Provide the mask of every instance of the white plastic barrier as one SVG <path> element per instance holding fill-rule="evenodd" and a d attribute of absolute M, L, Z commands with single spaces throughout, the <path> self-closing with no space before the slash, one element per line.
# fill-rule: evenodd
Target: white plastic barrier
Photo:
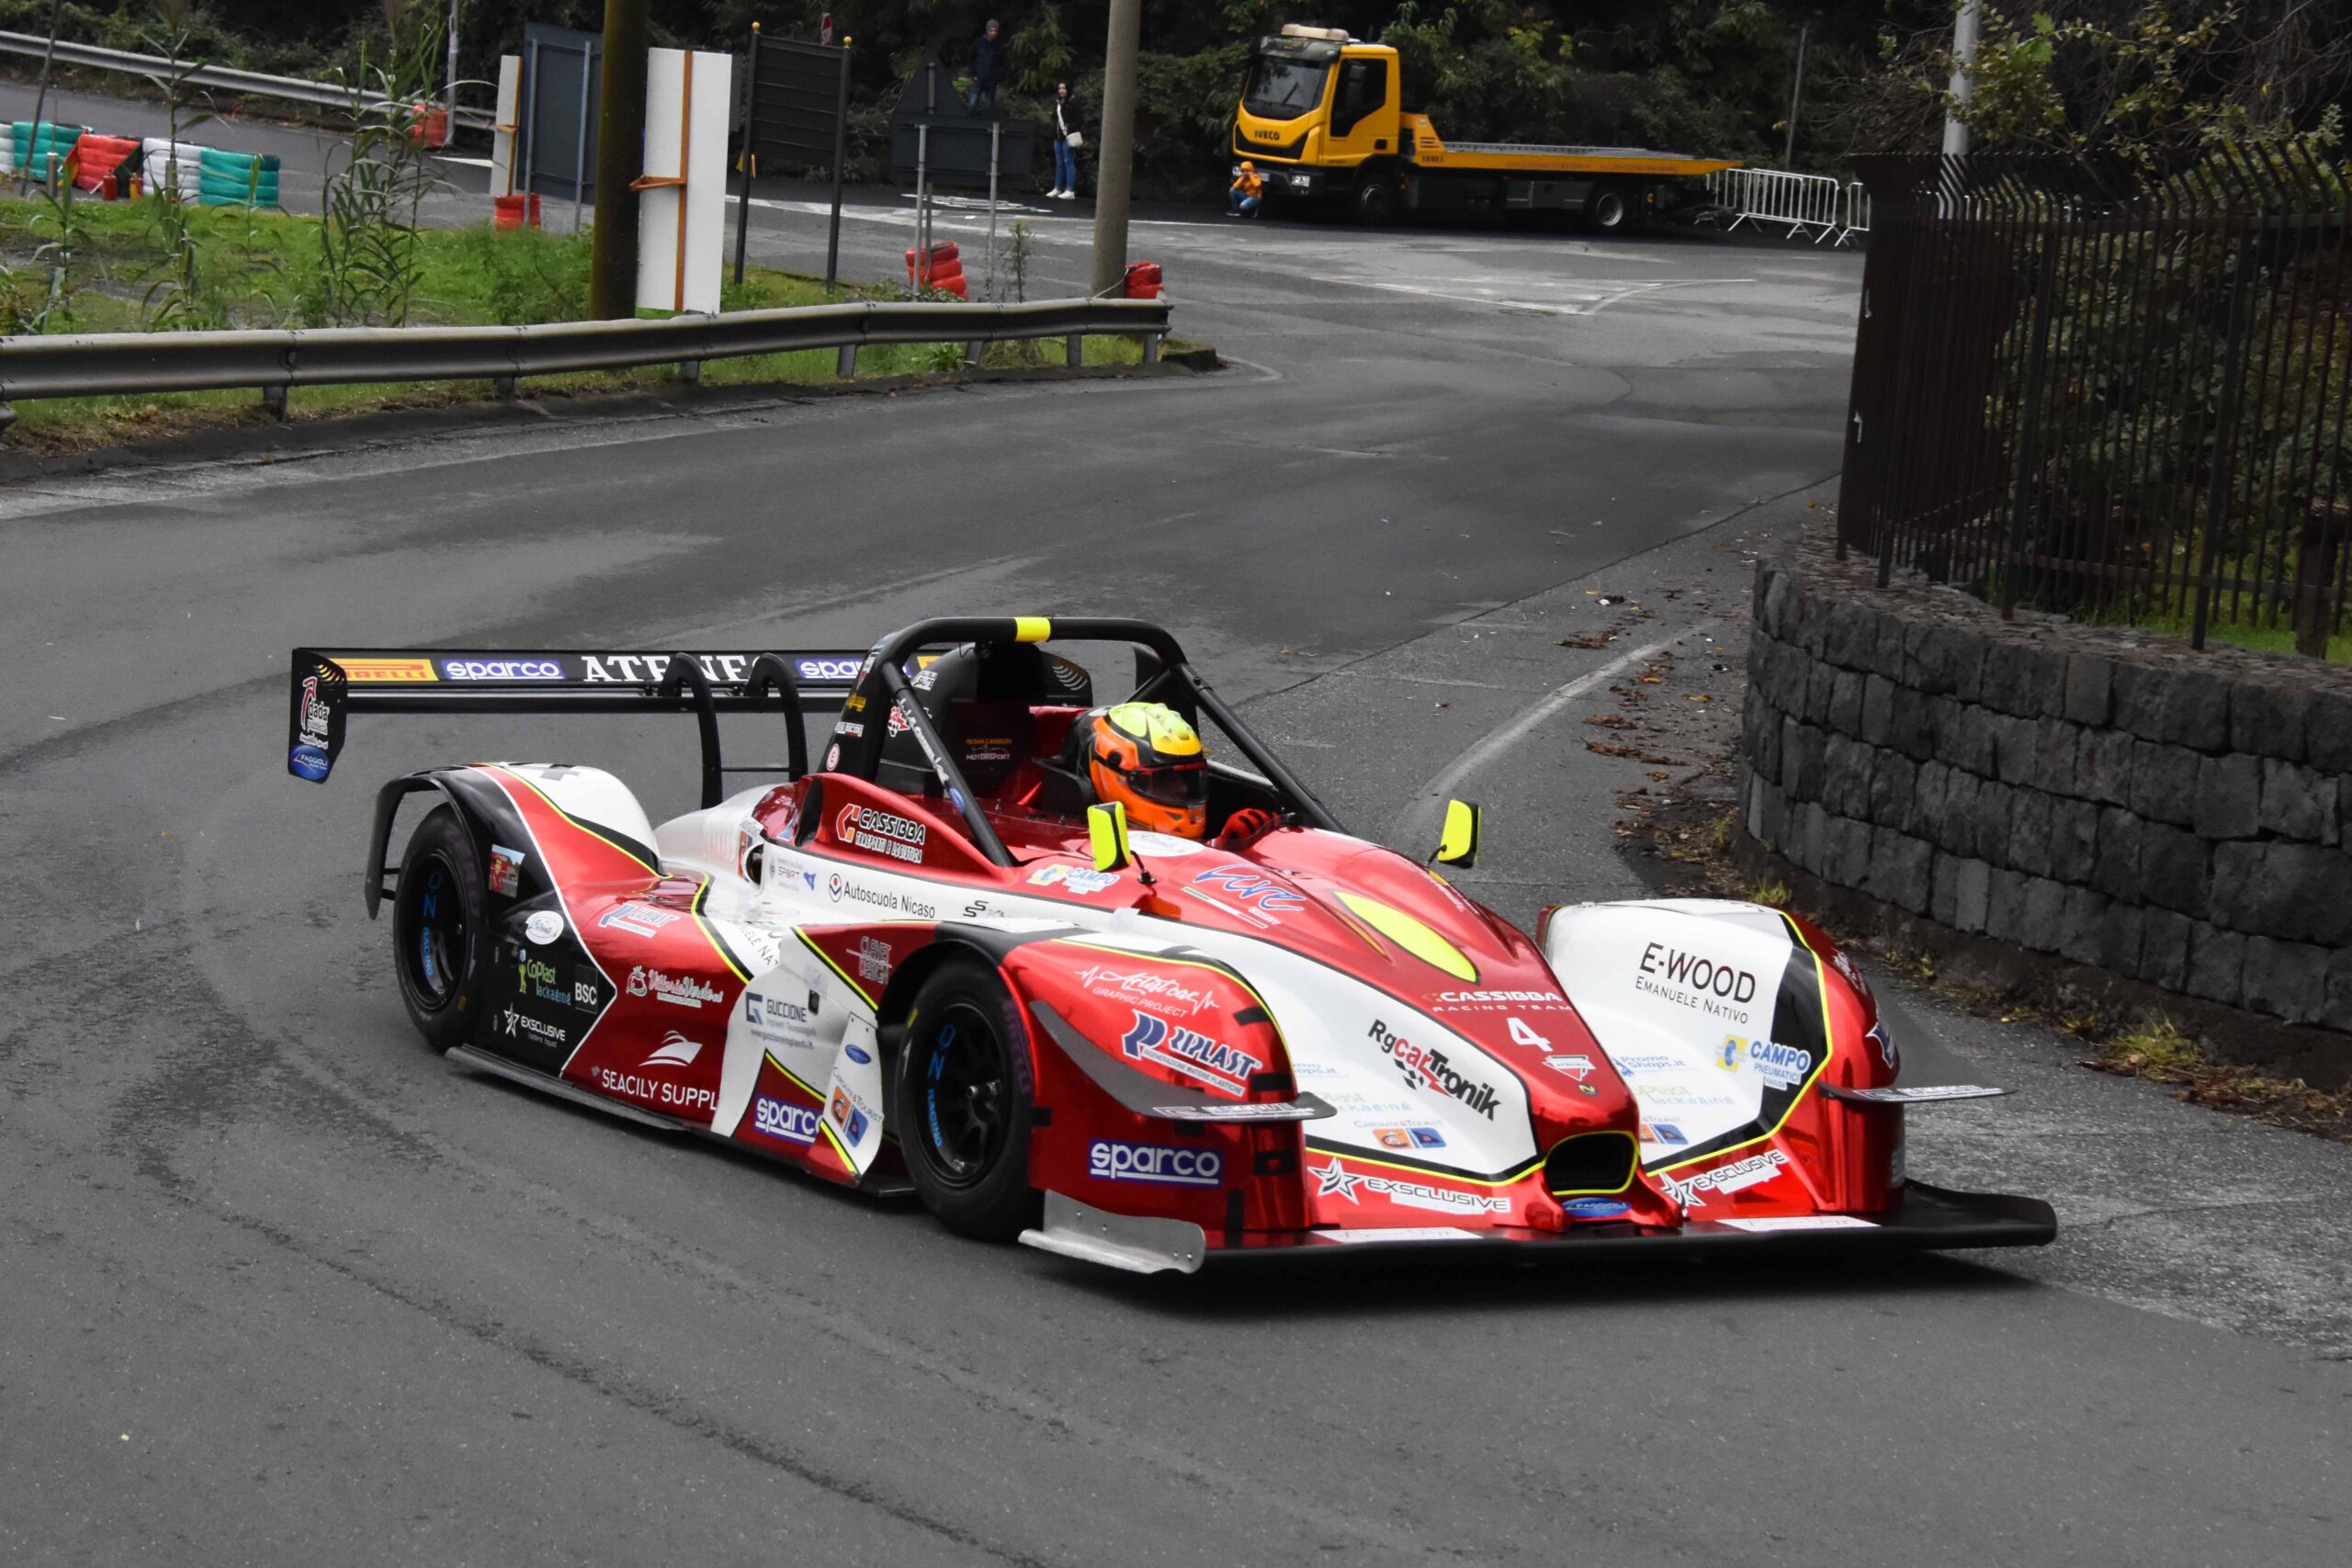
<path fill-rule="evenodd" d="M 1780 227 L 1786 237 L 1807 234 L 1817 243 L 1826 239 L 1842 246 L 1854 233 L 1868 231 L 1868 197 L 1858 182 L 1841 184 L 1836 177 L 1746 167 L 1723 170 L 1706 177 L 1707 188 L 1717 202 L 1735 215 L 1729 231 L 1747 223 Z"/>
<path fill-rule="evenodd" d="M 141 143 L 142 190 L 148 195 L 163 195 L 175 177 L 177 196 L 184 201 L 194 205 L 200 199 L 203 147 L 183 142 L 175 145 L 164 138 L 147 138 Z"/>
<path fill-rule="evenodd" d="M 516 55 L 501 56 L 492 141 L 491 193 L 493 197 L 513 195 L 514 187 L 513 162 L 519 115 L 519 100 L 522 58 Z"/>

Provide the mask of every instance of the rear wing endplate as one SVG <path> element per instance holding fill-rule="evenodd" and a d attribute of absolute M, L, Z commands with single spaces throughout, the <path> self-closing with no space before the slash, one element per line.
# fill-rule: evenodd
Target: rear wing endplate
<path fill-rule="evenodd" d="M 716 806 L 724 796 L 727 773 L 777 773 L 776 765 L 729 768 L 723 764 L 717 719 L 724 712 L 785 713 L 790 756 L 782 771 L 794 779 L 808 772 L 803 715 L 839 712 L 865 668 L 866 651 L 684 650 L 666 652 L 562 649 L 296 649 L 291 654 L 288 770 L 297 778 L 324 783 L 343 748 L 349 716 L 360 713 L 588 714 L 694 713 L 700 731 L 703 806 Z"/>

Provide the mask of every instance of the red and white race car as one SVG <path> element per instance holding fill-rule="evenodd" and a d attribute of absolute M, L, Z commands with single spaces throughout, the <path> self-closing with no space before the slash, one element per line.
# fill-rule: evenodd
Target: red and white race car
<path fill-rule="evenodd" d="M 1970 1247 L 2048 1242 L 2055 1219 L 2042 1201 L 1928 1188 L 1904 1172 L 1905 1106 L 1998 1093 L 1973 1086 L 1895 1087 L 1897 1056 L 1860 975 L 1814 926 L 1768 907 L 1688 899 L 1553 908 L 1531 938 L 1457 890 L 1436 867 L 1476 858 L 1477 811 L 1456 801 L 1431 866 L 1347 834 L 1197 674 L 1167 631 L 1133 620 L 1001 617 L 926 620 L 859 652 L 295 651 L 288 771 L 323 781 L 352 715 L 367 712 L 694 712 L 702 728 L 704 808 L 656 827 L 619 780 L 585 766 L 483 762 L 399 777 L 379 797 L 365 892 L 371 915 L 390 897 L 398 986 L 418 1030 L 458 1061 L 642 1122 L 729 1140 L 847 1186 L 916 1193 L 950 1227 L 1140 1272 L 1342 1247 L 1777 1248 Z M 1129 829 L 1056 758 L 1095 697 L 1089 671 L 1039 644 L 1133 651 L 1139 700 L 1165 704 L 1227 748 L 1208 767 L 1207 841 Z M 782 780 L 728 794 L 718 718 L 746 711 L 779 714 L 791 756 Z M 385 857 L 395 813 L 410 793 L 433 797 L 394 873 Z M 1219 825 L 1250 808 L 1282 824 L 1235 849 L 1215 847 Z M 820 766 L 808 766 L 806 712 L 836 715 Z"/>

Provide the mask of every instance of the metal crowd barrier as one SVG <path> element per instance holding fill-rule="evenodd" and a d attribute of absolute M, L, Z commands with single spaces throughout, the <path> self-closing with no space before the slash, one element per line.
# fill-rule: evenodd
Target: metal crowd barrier
<path fill-rule="evenodd" d="M 208 64 L 190 72 L 185 79 L 195 86 L 334 107 L 348 107 L 352 94 L 337 84 L 273 75 Z M 153 78 L 170 75 L 171 62 L 162 57 L 107 48 L 61 39 L 56 41 L 53 58 L 61 63 L 89 68 L 121 71 Z M 40 57 L 49 48 L 49 39 L 40 36 L 0 29 L 0 51 Z M 494 114 L 486 109 L 460 107 L 453 115 L 453 123 L 472 130 L 493 130 Z M 363 92 L 360 98 L 371 107 L 387 102 L 379 93 Z"/>
<path fill-rule="evenodd" d="M 1710 196 L 1735 216 L 1726 232 L 1747 224 L 1781 227 L 1784 238 L 1808 234 L 1816 245 L 1826 240 L 1842 247 L 1856 234 L 1869 232 L 1870 200 L 1860 182 L 1839 182 L 1836 177 L 1738 166 L 1705 176 Z"/>
<path fill-rule="evenodd" d="M 7 403 L 23 399 L 255 388 L 277 408 L 292 387 L 435 379 L 489 379 L 511 396 L 517 378 L 677 362 L 695 379 L 705 360 L 826 348 L 839 349 L 838 374 L 853 376 L 860 345 L 937 342 L 965 344 L 970 359 L 986 342 L 1066 338 L 1071 365 L 1082 363 L 1082 340 L 1089 335 L 1140 336 L 1145 364 L 1154 363 L 1170 315 L 1167 300 L 1076 299 L 1014 304 L 865 302 L 648 320 L 612 320 L 505 327 L 346 328 L 0 337 L 0 429 L 15 417 Z"/>

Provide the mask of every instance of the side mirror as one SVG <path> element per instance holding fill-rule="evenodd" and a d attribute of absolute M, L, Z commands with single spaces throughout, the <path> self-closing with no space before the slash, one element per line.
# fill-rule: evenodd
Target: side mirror
<path fill-rule="evenodd" d="M 1439 846 L 1434 856 L 1436 863 L 1466 870 L 1476 866 L 1480 834 L 1481 807 L 1457 799 L 1450 799 L 1447 803 Z"/>
<path fill-rule="evenodd" d="M 1123 803 L 1113 802 L 1092 805 L 1087 810 L 1087 822 L 1093 865 L 1097 872 L 1109 873 L 1122 870 L 1131 863 L 1126 816 Z"/>

